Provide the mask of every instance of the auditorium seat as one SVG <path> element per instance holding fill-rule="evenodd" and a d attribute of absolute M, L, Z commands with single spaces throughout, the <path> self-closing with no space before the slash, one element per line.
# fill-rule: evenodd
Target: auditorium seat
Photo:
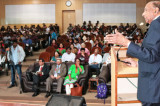
<path fill-rule="evenodd" d="M 102 49 L 100 47 L 93 47 L 91 51 L 91 54 L 93 54 L 96 48 L 98 48 L 100 56 L 102 52 Z"/>
<path fill-rule="evenodd" d="M 90 52 L 92 48 L 92 44 L 89 42 L 85 42 L 86 47 Z"/>
<path fill-rule="evenodd" d="M 40 60 L 41 58 L 45 60 L 45 62 L 50 62 L 51 55 L 49 54 L 51 53 L 46 52 L 42 52 L 39 57 Z"/>
<path fill-rule="evenodd" d="M 103 53 L 109 53 L 109 52 L 111 48 L 109 47 L 105 47 L 103 51 Z"/>

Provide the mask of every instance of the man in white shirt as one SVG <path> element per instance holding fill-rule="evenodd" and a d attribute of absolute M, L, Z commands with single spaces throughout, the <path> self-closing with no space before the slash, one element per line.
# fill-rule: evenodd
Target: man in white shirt
<path fill-rule="evenodd" d="M 100 72 L 106 71 L 104 72 L 106 73 L 105 76 L 107 80 L 107 82 L 111 80 L 111 51 L 108 52 L 110 53 L 105 53 L 103 57 L 102 64 L 103 62 L 102 68 L 101 66 Z"/>
<path fill-rule="evenodd" d="M 75 62 L 75 54 L 73 53 L 71 53 L 71 48 L 69 48 L 71 47 L 67 48 L 67 52 L 62 55 L 62 62 Z"/>
<path fill-rule="evenodd" d="M 96 75 L 99 75 L 100 72 L 99 67 L 100 69 L 100 65 L 102 62 L 102 57 L 99 53 L 98 55 L 99 51 L 97 47 L 94 52 L 94 54 L 90 55 L 89 60 L 89 79 L 92 75 L 92 71 L 96 70 Z"/>
<path fill-rule="evenodd" d="M 25 57 L 25 53 L 22 47 L 17 44 L 17 40 L 15 40 L 14 39 L 13 44 L 7 54 L 7 58 L 10 63 L 11 73 L 11 85 L 7 88 L 11 88 L 15 86 L 15 73 L 16 69 L 19 76 L 20 84 L 21 82 L 21 73 L 22 75 L 21 67 L 22 65 L 21 64 L 23 61 Z"/>

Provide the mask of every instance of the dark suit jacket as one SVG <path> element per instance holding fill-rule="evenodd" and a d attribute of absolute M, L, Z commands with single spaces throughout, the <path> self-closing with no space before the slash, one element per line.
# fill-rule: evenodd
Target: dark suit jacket
<path fill-rule="evenodd" d="M 44 65 L 42 69 L 43 75 L 41 75 L 47 78 L 49 75 L 49 70 L 50 72 L 48 65 L 44 63 Z M 35 74 L 38 70 L 39 71 L 40 66 L 39 65 L 35 67 L 33 72 L 35 72 Z"/>
<path fill-rule="evenodd" d="M 141 101 L 149 103 L 160 103 L 160 17 L 156 18 L 158 19 L 152 21 L 150 25 L 149 29 L 144 39 L 141 47 L 137 45 L 132 42 L 129 46 L 127 52 L 128 55 L 135 57 L 139 59 L 138 64 L 139 73 L 138 80 L 138 99 Z"/>
<path fill-rule="evenodd" d="M 57 74 L 62 77 L 62 78 L 66 76 L 67 70 L 66 65 L 63 63 L 62 62 L 60 69 L 60 74 Z M 52 70 L 51 68 L 49 75 L 54 75 L 54 72 L 57 66 L 57 64 L 53 64 L 52 66 Z"/>

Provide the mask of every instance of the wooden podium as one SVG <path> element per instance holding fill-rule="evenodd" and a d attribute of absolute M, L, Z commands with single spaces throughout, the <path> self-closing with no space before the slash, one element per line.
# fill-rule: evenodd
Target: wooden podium
<path fill-rule="evenodd" d="M 136 67 L 130 67 L 125 65 L 124 63 L 117 61 L 117 52 L 120 47 L 112 47 L 111 50 L 111 106 L 116 106 L 120 105 L 121 106 L 129 106 L 124 104 L 132 104 L 139 103 L 140 105 L 140 101 L 137 100 L 137 92 L 135 93 L 119 94 L 118 93 L 118 79 L 123 78 L 137 78 L 138 76 L 138 68 Z M 127 48 L 122 47 L 119 51 L 119 58 L 122 60 L 126 58 L 127 58 L 126 52 L 127 50 Z M 119 99 L 121 98 L 126 98 L 124 99 Z M 139 60 L 135 59 L 136 60 L 138 61 Z"/>

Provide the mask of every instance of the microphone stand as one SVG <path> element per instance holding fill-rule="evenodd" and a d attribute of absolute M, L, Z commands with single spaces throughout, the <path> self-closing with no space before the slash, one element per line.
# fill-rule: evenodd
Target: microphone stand
<path fill-rule="evenodd" d="M 121 44 L 117 52 L 117 61 L 118 61 L 128 64 L 132 64 L 129 62 L 127 62 L 120 60 L 119 55 L 119 50 L 120 50 L 122 46 Z M 133 35 L 138 28 L 139 27 L 135 28 L 135 29 L 129 36 L 129 37 Z"/>
<path fill-rule="evenodd" d="M 126 62 L 119 59 L 119 50 L 121 49 L 122 45 L 120 45 L 120 47 L 117 52 L 117 61 L 118 61 L 128 64 L 132 64 L 130 62 Z"/>

